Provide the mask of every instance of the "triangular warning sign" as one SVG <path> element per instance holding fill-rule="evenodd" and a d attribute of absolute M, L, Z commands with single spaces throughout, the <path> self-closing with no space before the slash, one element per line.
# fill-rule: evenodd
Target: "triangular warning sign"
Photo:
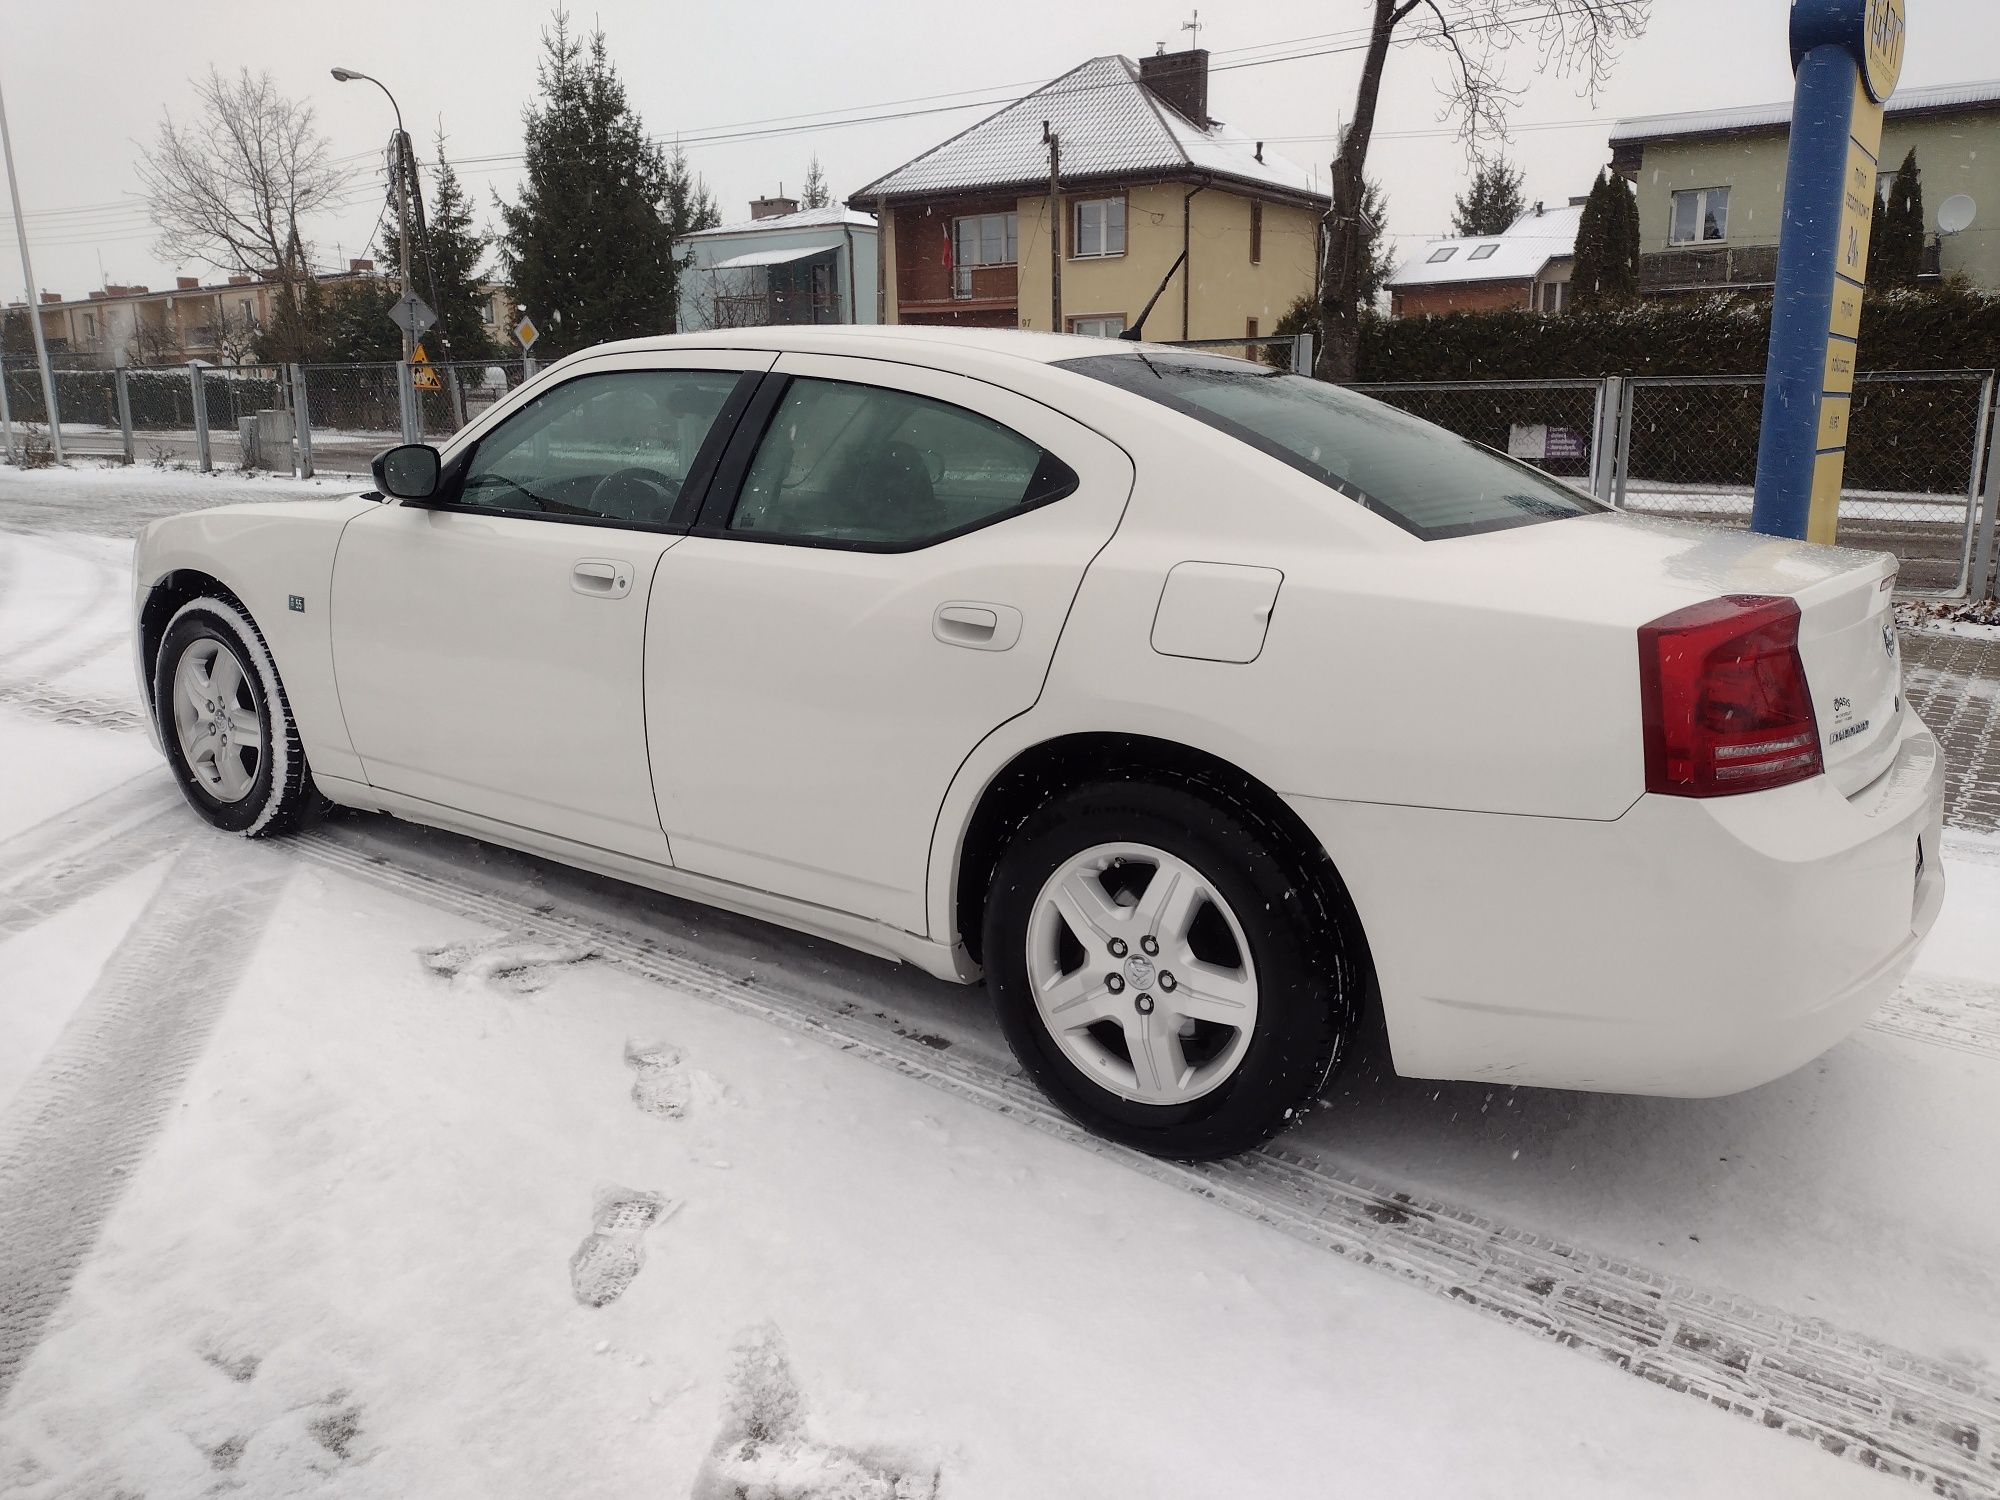
<path fill-rule="evenodd" d="M 428 362 L 428 357 L 423 344 L 419 342 L 415 347 L 412 357 L 412 362 L 416 364 L 423 364 Z"/>

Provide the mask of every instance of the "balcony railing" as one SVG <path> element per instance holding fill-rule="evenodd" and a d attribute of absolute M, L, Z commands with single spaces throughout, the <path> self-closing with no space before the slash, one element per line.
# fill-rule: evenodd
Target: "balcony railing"
<path fill-rule="evenodd" d="M 1639 287 L 1642 296 L 1695 290 L 1739 288 L 1769 288 L 1776 282 L 1777 248 L 1773 246 L 1690 248 L 1641 255 L 1638 263 Z"/>

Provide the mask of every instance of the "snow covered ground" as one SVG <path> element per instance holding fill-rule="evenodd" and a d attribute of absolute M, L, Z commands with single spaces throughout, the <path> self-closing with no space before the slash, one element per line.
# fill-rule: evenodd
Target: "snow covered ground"
<path fill-rule="evenodd" d="M 1914 1492 L 1902 1469 L 1942 1494 L 2000 1494 L 2000 1206 L 1990 1188 L 2000 1137 L 2000 840 L 1951 834 L 1947 911 L 1914 979 L 1866 1030 L 1794 1076 L 1731 1100 L 1645 1100 L 1401 1081 L 1366 1047 L 1306 1125 L 1256 1157 L 1199 1170 L 1149 1162 L 1078 1137 L 1019 1078 L 978 995 L 776 930 L 385 819 L 347 817 L 284 843 L 214 836 L 184 808 L 138 725 L 123 620 L 130 529 L 159 506 L 332 489 L 217 478 L 161 490 L 143 470 L 62 522 L 55 483 L 0 472 L 0 1496 L 704 1496 L 1889 1495 Z"/>

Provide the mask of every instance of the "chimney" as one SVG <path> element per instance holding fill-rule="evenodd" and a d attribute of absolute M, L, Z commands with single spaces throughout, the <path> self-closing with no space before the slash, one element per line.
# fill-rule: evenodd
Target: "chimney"
<path fill-rule="evenodd" d="M 363 258 L 351 258 L 348 263 L 350 272 L 357 273 L 372 273 L 376 267 L 373 259 Z"/>
<path fill-rule="evenodd" d="M 107 294 L 102 289 L 89 291 L 87 295 L 87 300 L 104 300 Z M 51 300 L 61 300 L 59 298 Z"/>
<path fill-rule="evenodd" d="M 1571 196 L 1568 201 L 1569 206 L 1578 207 L 1585 205 L 1588 201 L 1587 195 L 1583 196 Z"/>
<path fill-rule="evenodd" d="M 127 288 L 128 293 L 132 295 L 145 295 L 150 293 L 150 288 L 145 285 L 136 285 Z"/>
<path fill-rule="evenodd" d="M 200 286 L 199 278 L 190 276 L 178 276 L 176 280 L 177 290 L 191 290 L 196 289 Z"/>
<path fill-rule="evenodd" d="M 60 304 L 65 300 L 60 293 L 41 292 L 40 297 L 41 304 Z"/>
<path fill-rule="evenodd" d="M 757 220 L 796 213 L 800 210 L 797 200 L 781 196 L 752 200 L 750 207 L 752 220 Z"/>
<path fill-rule="evenodd" d="M 231 286 L 251 285 L 253 278 L 246 274 L 238 274 L 227 277 L 227 284 Z"/>
<path fill-rule="evenodd" d="M 1154 96 L 1200 128 L 1207 129 L 1213 123 L 1208 114 L 1209 52 L 1205 49 L 1197 48 L 1182 52 L 1147 56 L 1140 60 L 1140 81 Z"/>

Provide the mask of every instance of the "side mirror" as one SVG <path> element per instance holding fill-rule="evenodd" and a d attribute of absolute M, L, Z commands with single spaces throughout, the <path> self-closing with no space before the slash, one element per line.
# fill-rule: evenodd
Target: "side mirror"
<path fill-rule="evenodd" d="M 424 500 L 432 498 L 437 489 L 441 463 L 438 449 L 426 444 L 405 444 L 385 450 L 373 460 L 372 469 L 376 483 L 384 492 L 399 499 Z"/>

